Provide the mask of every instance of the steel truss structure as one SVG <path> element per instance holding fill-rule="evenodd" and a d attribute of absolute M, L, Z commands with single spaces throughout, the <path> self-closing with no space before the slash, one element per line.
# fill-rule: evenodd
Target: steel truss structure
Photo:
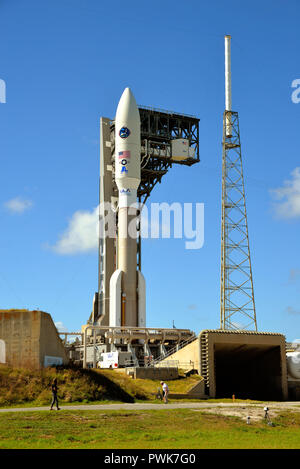
<path fill-rule="evenodd" d="M 244 182 L 240 138 L 238 113 L 233 111 L 225 111 L 223 115 L 223 131 L 222 182 L 222 215 L 221 238 L 221 321 L 220 328 L 224 330 L 257 330 L 256 314 L 250 253 Z"/>
<path fill-rule="evenodd" d="M 178 164 L 190 166 L 200 161 L 199 152 L 199 124 L 200 120 L 194 116 L 177 113 L 144 106 L 139 106 L 141 125 L 141 182 L 137 192 L 140 201 L 143 205 L 150 195 L 152 190 L 156 184 L 161 182 L 162 177 L 166 174 L 173 164 Z M 193 147 L 195 151 L 195 156 L 180 161 L 172 159 L 172 150 L 171 141 L 178 138 L 188 139 L 190 147 Z M 114 142 L 114 123 L 111 124 L 111 141 Z M 114 145 L 112 148 L 112 162 L 114 165 Z"/>

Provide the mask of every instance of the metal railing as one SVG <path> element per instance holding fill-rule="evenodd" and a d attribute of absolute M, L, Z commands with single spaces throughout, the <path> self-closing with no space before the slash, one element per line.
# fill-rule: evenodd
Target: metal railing
<path fill-rule="evenodd" d="M 168 351 L 166 354 L 162 355 L 161 355 L 152 362 L 155 364 L 156 364 L 160 362 L 178 351 L 190 343 L 194 341 L 197 338 L 196 334 L 188 339 L 182 342 Z"/>
<path fill-rule="evenodd" d="M 137 360 L 133 360 L 131 357 L 130 359 L 126 359 L 124 363 L 126 368 L 144 367 L 145 368 L 174 368 L 178 369 L 189 370 L 194 369 L 194 362 L 192 361 L 188 361 L 184 362 L 179 360 L 166 360 L 156 364 L 154 360 L 150 361 L 146 361 L 141 359 Z"/>
<path fill-rule="evenodd" d="M 127 358 L 129 359 L 125 359 L 124 364 L 125 364 L 125 368 L 145 367 L 148 366 L 145 364 L 145 360 L 139 359 L 133 360 L 135 359 L 129 358 L 131 359 Z"/>
<path fill-rule="evenodd" d="M 163 113 L 173 115 L 177 115 L 186 117 L 193 118 L 197 119 L 198 118 L 194 115 L 184 113 L 180 112 L 177 112 L 169 110 L 162 109 L 160 108 L 143 105 L 139 105 L 138 103 L 138 108 L 148 110 L 150 111 Z"/>
<path fill-rule="evenodd" d="M 154 365 L 157 368 L 176 368 L 184 370 L 188 369 L 189 370 L 194 369 L 194 362 L 190 360 L 190 361 L 170 360 L 166 360 Z"/>

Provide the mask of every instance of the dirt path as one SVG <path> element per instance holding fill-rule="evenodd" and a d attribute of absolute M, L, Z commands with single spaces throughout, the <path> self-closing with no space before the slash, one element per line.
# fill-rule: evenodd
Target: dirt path
<path fill-rule="evenodd" d="M 206 402 L 196 403 L 198 402 L 188 403 L 170 403 L 166 405 L 161 403 L 156 404 L 154 403 L 114 404 L 92 405 L 75 405 L 61 406 L 61 411 L 76 410 L 124 410 L 128 411 L 133 410 L 152 410 L 175 409 L 190 409 L 203 412 L 212 413 L 218 415 L 239 417 L 246 420 L 249 415 L 252 421 L 263 419 L 264 415 L 264 407 L 268 405 L 270 418 L 276 417 L 277 414 L 288 409 L 294 412 L 300 412 L 300 402 L 267 402 L 260 404 L 228 403 L 212 403 Z M 10 408 L 0 409 L 0 413 L 15 412 L 49 411 L 49 406 L 45 407 L 40 407 Z"/>

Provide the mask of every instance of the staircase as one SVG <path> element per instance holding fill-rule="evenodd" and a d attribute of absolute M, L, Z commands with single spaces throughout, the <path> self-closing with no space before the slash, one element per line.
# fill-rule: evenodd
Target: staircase
<path fill-rule="evenodd" d="M 130 351 L 132 355 L 132 356 L 131 360 L 132 366 L 137 367 L 139 367 L 139 362 L 136 356 L 134 346 L 133 348 L 131 344 L 128 344 L 128 351 Z"/>
<path fill-rule="evenodd" d="M 171 349 L 165 354 L 160 355 L 159 357 L 152 361 L 150 365 L 148 366 L 154 366 L 165 359 L 192 342 L 198 338 L 196 337 L 198 336 L 194 335 L 174 347 Z"/>

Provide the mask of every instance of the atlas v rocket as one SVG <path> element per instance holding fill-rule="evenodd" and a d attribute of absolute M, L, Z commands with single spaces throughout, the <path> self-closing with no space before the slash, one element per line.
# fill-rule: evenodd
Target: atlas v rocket
<path fill-rule="evenodd" d="M 134 97 L 130 89 L 126 88 L 122 95 L 117 108 L 115 119 L 115 180 L 118 190 L 118 225 L 117 248 L 117 270 L 111 275 L 110 283 L 109 326 L 145 327 L 145 280 L 142 274 L 137 268 L 137 192 L 141 179 L 141 157 L 140 114 Z"/>

